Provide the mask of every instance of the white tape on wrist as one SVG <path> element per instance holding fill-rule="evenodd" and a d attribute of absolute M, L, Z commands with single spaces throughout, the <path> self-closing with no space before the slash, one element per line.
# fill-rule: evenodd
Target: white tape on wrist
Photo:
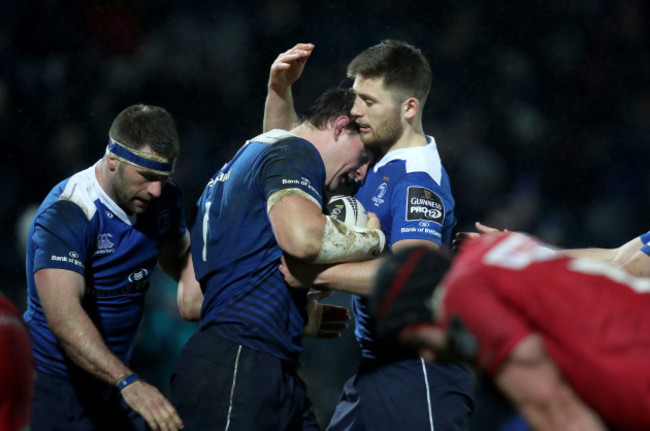
<path fill-rule="evenodd" d="M 368 260 L 377 256 L 384 250 L 386 240 L 383 232 L 379 229 L 360 228 L 347 225 L 340 221 L 329 216 L 326 216 L 326 220 L 321 249 L 318 256 L 313 263 L 324 264 L 358 261 Z"/>

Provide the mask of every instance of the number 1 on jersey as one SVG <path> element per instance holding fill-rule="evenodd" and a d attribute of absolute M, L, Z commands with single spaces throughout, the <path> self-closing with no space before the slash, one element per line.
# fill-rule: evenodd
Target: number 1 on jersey
<path fill-rule="evenodd" d="M 202 259 L 205 263 L 207 260 L 207 239 L 209 224 L 209 215 L 210 209 L 212 202 L 208 200 L 205 204 L 205 208 L 202 223 L 202 236 L 203 242 L 202 255 Z"/>

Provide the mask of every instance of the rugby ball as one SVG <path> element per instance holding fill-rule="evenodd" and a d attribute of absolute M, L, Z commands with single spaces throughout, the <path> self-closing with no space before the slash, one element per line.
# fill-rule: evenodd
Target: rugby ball
<path fill-rule="evenodd" d="M 353 197 L 345 195 L 334 195 L 329 201 L 326 206 L 327 214 L 336 219 L 348 225 L 359 227 L 365 227 L 368 219 L 366 211 L 362 204 L 358 200 Z"/>

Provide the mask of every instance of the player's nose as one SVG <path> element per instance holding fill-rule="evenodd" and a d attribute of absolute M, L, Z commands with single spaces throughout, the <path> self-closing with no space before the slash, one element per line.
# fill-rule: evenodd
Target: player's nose
<path fill-rule="evenodd" d="M 363 111 L 361 108 L 361 101 L 359 97 L 356 97 L 355 101 L 351 110 L 350 109 L 350 113 L 353 117 L 357 118 L 363 116 Z"/>
<path fill-rule="evenodd" d="M 162 185 L 162 181 L 152 181 L 148 184 L 147 189 L 147 193 L 156 198 L 160 196 L 161 195 Z"/>

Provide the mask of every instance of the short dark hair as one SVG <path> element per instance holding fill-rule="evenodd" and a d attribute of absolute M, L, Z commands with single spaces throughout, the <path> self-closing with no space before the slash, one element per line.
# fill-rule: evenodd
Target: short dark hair
<path fill-rule="evenodd" d="M 171 160 L 177 159 L 180 153 L 179 138 L 174 119 L 164 108 L 152 105 L 136 104 L 126 108 L 115 117 L 109 131 L 109 136 L 116 141 L 127 147 L 137 150 L 147 145 L 157 154 Z"/>
<path fill-rule="evenodd" d="M 302 119 L 303 122 L 306 122 L 318 129 L 323 130 L 333 121 L 340 116 L 345 116 L 350 117 L 350 112 L 354 104 L 356 97 L 355 93 L 350 89 L 338 87 L 334 87 L 327 90 L 315 100 Z M 346 129 L 357 132 L 359 131 L 358 125 L 352 120 Z"/>
<path fill-rule="evenodd" d="M 356 56 L 349 64 L 347 70 L 348 77 L 354 78 L 358 75 L 364 78 L 383 78 L 385 88 L 396 91 L 399 98 L 416 97 L 423 105 L 431 89 L 432 75 L 430 66 L 426 58 L 419 49 L 403 41 L 391 40 L 383 40 L 379 44 L 369 47 Z"/>

